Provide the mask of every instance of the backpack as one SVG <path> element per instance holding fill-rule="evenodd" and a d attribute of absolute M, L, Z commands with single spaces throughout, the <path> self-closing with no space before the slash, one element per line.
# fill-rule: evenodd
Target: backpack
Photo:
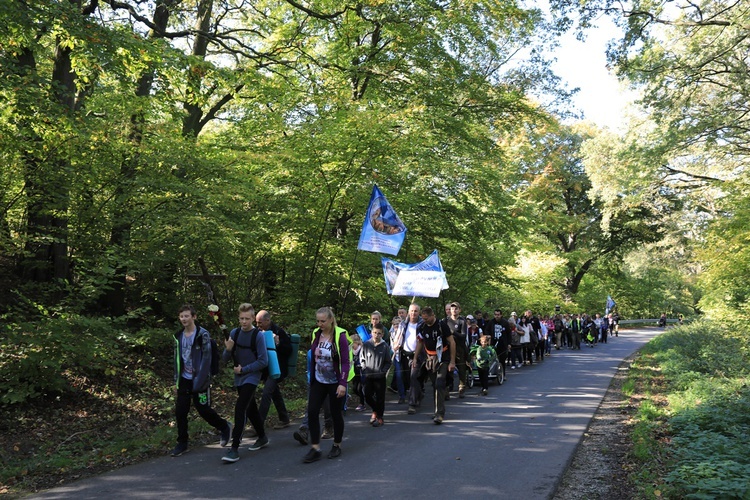
<path fill-rule="evenodd" d="M 221 363 L 221 354 L 217 343 L 209 334 L 209 338 L 211 350 L 211 356 L 210 375 L 215 376 L 220 373 Z M 201 336 L 201 343 L 203 340 L 203 336 Z"/>
<path fill-rule="evenodd" d="M 232 355 L 234 359 L 234 354 L 237 347 L 244 348 L 248 348 L 252 350 L 257 360 L 258 359 L 257 342 L 258 328 L 254 327 L 251 334 L 251 340 L 249 346 L 240 344 L 235 340 L 238 336 L 239 328 L 234 329 L 230 334 L 230 338 L 235 342 L 232 351 Z M 261 377 L 263 380 L 267 379 L 269 372 L 267 365 L 261 372 Z M 234 337 L 232 337 L 232 333 L 236 333 Z"/>

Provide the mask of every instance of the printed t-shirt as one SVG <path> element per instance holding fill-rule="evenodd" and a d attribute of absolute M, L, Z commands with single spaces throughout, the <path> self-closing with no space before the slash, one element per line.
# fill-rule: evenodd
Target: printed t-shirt
<path fill-rule="evenodd" d="M 320 341 L 315 352 L 315 377 L 317 381 L 323 384 L 334 384 L 338 383 L 338 377 L 335 370 L 332 353 L 332 343 L 329 341 Z"/>

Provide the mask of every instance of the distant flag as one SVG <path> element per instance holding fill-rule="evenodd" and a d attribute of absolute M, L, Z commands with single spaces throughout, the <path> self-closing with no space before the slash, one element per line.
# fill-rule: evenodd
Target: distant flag
<path fill-rule="evenodd" d="M 378 187 L 374 184 L 369 205 L 367 210 L 358 245 L 358 250 L 383 253 L 391 255 L 397 255 L 405 238 L 407 229 L 401 220 Z"/>
<path fill-rule="evenodd" d="M 426 297 L 438 297 L 442 289 L 447 289 L 448 285 L 445 273 L 436 250 L 424 260 L 415 264 L 403 264 L 387 258 L 381 258 L 387 293 L 395 296 Z"/>
<path fill-rule="evenodd" d="M 606 303 L 605 315 L 609 313 L 616 305 L 615 301 L 608 295 Z"/>

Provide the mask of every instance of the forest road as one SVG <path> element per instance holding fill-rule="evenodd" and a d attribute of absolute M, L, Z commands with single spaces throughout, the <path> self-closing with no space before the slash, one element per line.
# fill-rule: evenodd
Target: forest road
<path fill-rule="evenodd" d="M 322 440 L 323 459 L 306 465 L 301 461 L 307 450 L 291 437 L 296 426 L 269 432 L 270 446 L 253 453 L 246 448 L 253 440 L 244 439 L 239 461 L 227 465 L 220 460 L 227 450 L 216 445 L 196 448 L 177 458 L 166 456 L 58 487 L 32 496 L 39 499 L 134 498 L 206 499 L 255 498 L 287 500 L 306 498 L 348 499 L 403 498 L 472 498 L 552 499 L 558 484 L 621 362 L 663 330 L 652 328 L 631 329 L 593 348 L 582 346 L 581 351 L 559 350 L 540 363 L 509 371 L 503 387 L 491 383 L 488 396 L 481 396 L 476 385 L 460 400 L 455 392 L 446 404 L 446 420 L 439 426 L 432 422 L 432 398 L 430 389 L 416 415 L 407 415 L 407 405 L 399 405 L 389 392 L 384 427 L 374 428 L 369 425 L 370 412 L 348 411 L 341 457 L 326 459 L 332 441 Z"/>

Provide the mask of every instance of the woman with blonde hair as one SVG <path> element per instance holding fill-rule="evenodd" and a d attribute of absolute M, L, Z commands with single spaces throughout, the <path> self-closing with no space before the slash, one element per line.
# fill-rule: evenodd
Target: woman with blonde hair
<path fill-rule="evenodd" d="M 331 460 L 340 456 L 344 429 L 343 407 L 347 392 L 347 384 L 354 376 L 352 356 L 346 331 L 336 325 L 334 314 L 330 307 L 321 307 L 316 313 L 317 328 L 313 331 L 313 338 L 311 346 L 310 383 L 308 402 L 308 414 L 311 448 L 304 458 L 305 464 L 321 459 L 320 442 L 321 434 L 319 412 L 326 398 L 329 398 L 334 428 L 334 443 L 327 457 Z"/>

